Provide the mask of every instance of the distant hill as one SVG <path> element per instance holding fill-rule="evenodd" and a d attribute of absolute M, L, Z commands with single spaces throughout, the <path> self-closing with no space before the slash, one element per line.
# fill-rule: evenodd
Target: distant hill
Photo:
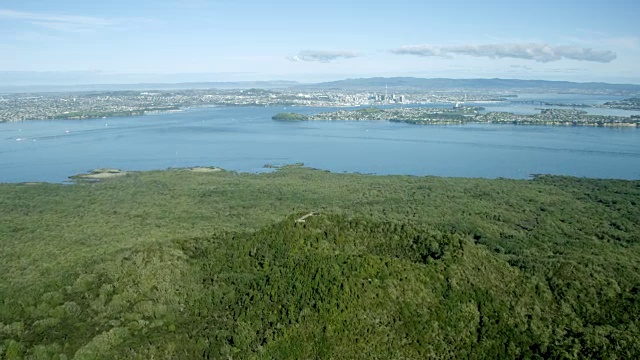
<path fill-rule="evenodd" d="M 52 85 L 27 85 L 23 86 L 9 85 L 0 86 L 0 93 L 77 92 L 108 91 L 147 90 L 176 90 L 199 89 L 274 89 L 327 90 L 331 89 L 350 90 L 379 90 L 387 87 L 391 89 L 408 91 L 429 90 L 456 91 L 454 90 L 473 91 L 489 90 L 502 91 L 596 93 L 601 93 L 625 95 L 640 95 L 640 85 L 630 84 L 616 84 L 596 82 L 583 83 L 563 81 L 530 80 L 508 79 L 467 79 L 392 77 L 388 78 L 380 77 L 368 78 L 350 79 L 310 84 L 305 84 L 293 81 L 276 80 L 272 81 L 201 82 L 157 83 L 152 82 L 113 84 Z"/>
<path fill-rule="evenodd" d="M 18 86 L 0 86 L 0 92 L 9 93 L 24 93 L 47 92 L 75 92 L 98 91 L 115 91 L 138 90 L 175 90 L 198 89 L 248 89 L 253 88 L 268 89 L 287 88 L 299 85 L 299 82 L 289 81 L 279 81 L 249 81 L 227 82 L 195 82 L 173 83 L 148 83 L 126 84 L 99 84 L 77 85 L 40 85 Z"/>
<path fill-rule="evenodd" d="M 507 79 L 460 79 L 432 78 L 394 77 L 390 78 L 377 77 L 371 78 L 349 79 L 301 86 L 307 88 L 330 89 L 369 89 L 373 88 L 380 89 L 386 86 L 390 88 L 454 90 L 460 89 L 473 90 L 489 89 L 494 90 L 522 90 L 551 91 L 601 91 L 640 92 L 640 85 L 599 83 L 594 82 L 582 83 L 563 81 L 529 80 Z"/>

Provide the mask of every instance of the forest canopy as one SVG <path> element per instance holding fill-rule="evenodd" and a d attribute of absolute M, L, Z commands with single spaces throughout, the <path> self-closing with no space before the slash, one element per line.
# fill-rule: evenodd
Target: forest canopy
<path fill-rule="evenodd" d="M 12 359 L 289 358 L 637 358 L 640 354 L 640 182 L 543 176 L 531 180 L 479 179 L 338 174 L 298 167 L 287 167 L 265 174 L 176 170 L 132 173 L 98 182 L 79 182 L 75 184 L 0 184 L 0 358 Z"/>

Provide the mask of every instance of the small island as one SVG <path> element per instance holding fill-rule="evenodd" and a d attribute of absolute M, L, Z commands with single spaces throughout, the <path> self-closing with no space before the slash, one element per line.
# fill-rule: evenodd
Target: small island
<path fill-rule="evenodd" d="M 285 112 L 286 113 L 281 113 L 277 114 L 272 117 L 273 120 L 284 121 L 304 121 L 309 120 L 309 117 L 305 115 L 297 113 Z"/>
<path fill-rule="evenodd" d="M 618 116 L 590 115 L 586 111 L 573 109 L 540 109 L 540 114 L 518 114 L 507 112 L 493 112 L 483 113 L 484 108 L 478 107 L 456 105 L 452 108 L 427 108 L 423 107 L 383 109 L 373 107 L 354 110 L 340 110 L 332 112 L 324 112 L 312 115 L 305 115 L 293 113 L 282 113 L 274 116 L 273 120 L 304 121 L 383 121 L 398 122 L 419 125 L 470 124 L 505 124 L 528 125 L 598 126 L 640 127 L 640 118 L 636 116 Z"/>

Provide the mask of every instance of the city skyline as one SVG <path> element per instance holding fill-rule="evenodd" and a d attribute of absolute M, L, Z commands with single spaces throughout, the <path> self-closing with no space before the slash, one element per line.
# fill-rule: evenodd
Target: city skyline
<path fill-rule="evenodd" d="M 393 76 L 468 78 L 510 78 L 623 83 L 640 83 L 640 32 L 634 20 L 640 5 L 630 0 L 587 5 L 578 1 L 522 3 L 510 1 L 493 1 L 480 4 L 470 1 L 458 1 L 448 5 L 399 0 L 386 6 L 375 6 L 365 1 L 308 3 L 289 1 L 274 1 L 267 4 L 255 1 L 139 1 L 134 3 L 118 0 L 108 3 L 89 3 L 72 0 L 50 2 L 9 0 L 0 5 L 0 59 L 0 80 L 7 85 L 107 83 L 279 80 L 316 82 L 358 77 Z"/>

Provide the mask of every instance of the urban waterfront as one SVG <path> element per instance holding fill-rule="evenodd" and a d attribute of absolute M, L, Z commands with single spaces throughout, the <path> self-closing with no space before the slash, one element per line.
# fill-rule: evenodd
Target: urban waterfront
<path fill-rule="evenodd" d="M 474 124 L 421 126 L 377 121 L 352 122 L 348 121 L 281 122 L 270 120 L 273 115 L 292 108 L 274 107 L 203 108 L 171 113 L 90 120 L 55 120 L 0 123 L 0 182 L 64 181 L 70 176 L 97 168 L 116 168 L 133 171 L 196 166 L 215 166 L 242 172 L 271 171 L 263 167 L 268 164 L 280 165 L 296 163 L 335 172 L 346 172 L 497 178 L 526 178 L 539 173 L 601 178 L 640 179 L 640 131 L 635 128 L 592 128 L 578 127 Z M 335 110 L 331 108 L 294 107 L 297 112 L 312 113 Z"/>

